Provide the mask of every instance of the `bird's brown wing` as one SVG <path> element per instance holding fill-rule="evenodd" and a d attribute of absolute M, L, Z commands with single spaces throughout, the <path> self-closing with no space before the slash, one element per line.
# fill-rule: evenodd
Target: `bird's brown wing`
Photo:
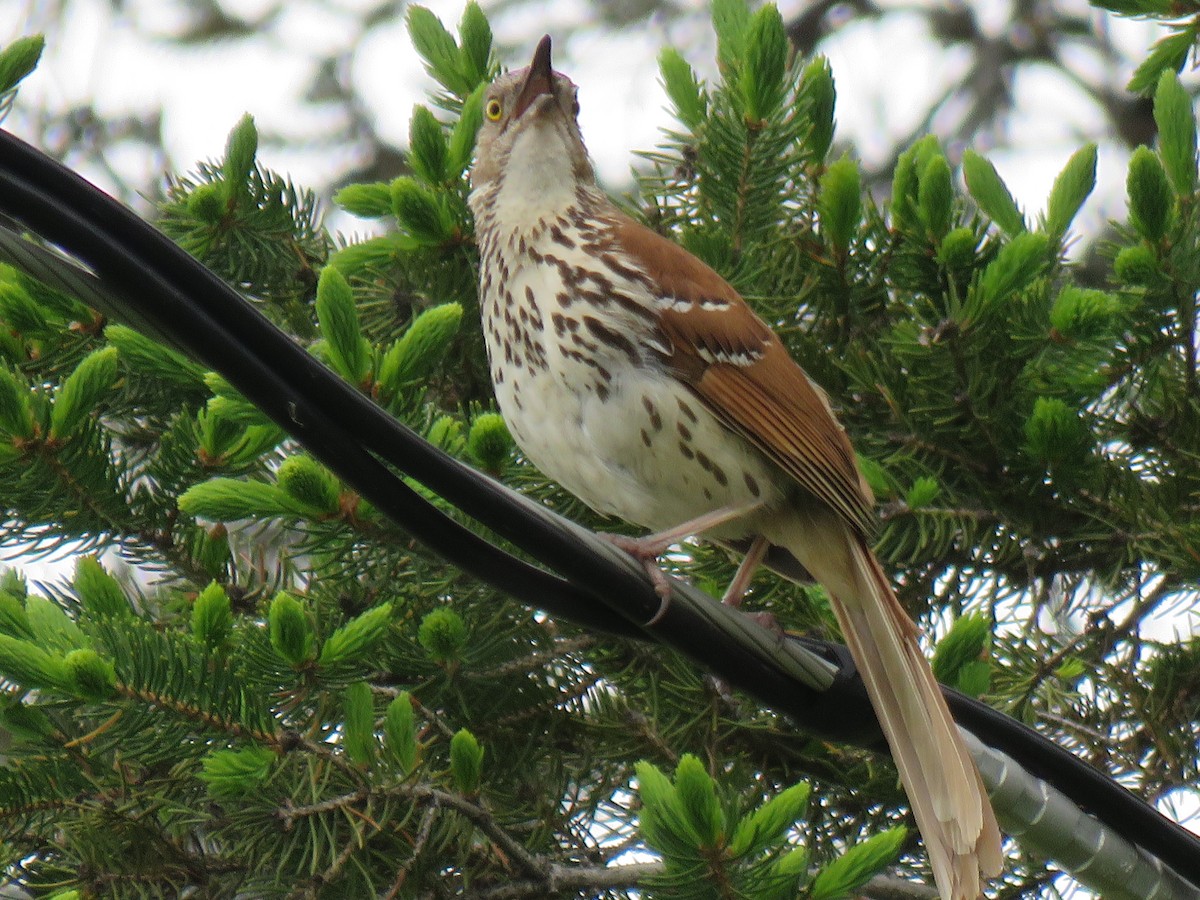
<path fill-rule="evenodd" d="M 850 442 L 834 415 L 824 394 L 789 355 L 779 339 L 722 277 L 686 250 L 632 220 L 621 217 L 614 226 L 614 238 L 621 248 L 637 259 L 663 301 L 660 326 L 670 350 L 668 363 L 675 373 L 727 427 L 747 438 L 809 493 L 835 510 L 860 534 L 869 534 L 874 522 L 873 499 L 860 474 Z"/>

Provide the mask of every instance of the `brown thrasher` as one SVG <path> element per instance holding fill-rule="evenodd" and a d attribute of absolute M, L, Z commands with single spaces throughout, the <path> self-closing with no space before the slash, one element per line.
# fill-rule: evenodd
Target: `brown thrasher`
<path fill-rule="evenodd" d="M 874 501 L 859 471 L 851 445 L 823 393 L 790 357 L 778 338 L 721 276 L 685 250 L 622 214 L 598 187 L 577 123 L 576 86 L 551 68 L 549 36 L 542 38 L 530 67 L 499 77 L 486 93 L 470 197 L 481 255 L 480 305 L 496 398 L 514 437 L 530 461 L 596 510 L 659 531 L 645 542 L 654 552 L 690 534 L 749 549 L 727 597 L 736 601 L 767 552 L 791 558 L 825 586 L 895 759 L 944 900 L 976 900 L 982 875 L 998 875 L 1002 863 L 1000 836 L 990 802 L 917 642 L 917 630 L 897 600 L 867 542 Z"/>

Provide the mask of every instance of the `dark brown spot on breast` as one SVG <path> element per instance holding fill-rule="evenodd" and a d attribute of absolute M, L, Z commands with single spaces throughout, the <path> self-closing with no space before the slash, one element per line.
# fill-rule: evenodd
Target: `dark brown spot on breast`
<path fill-rule="evenodd" d="M 587 302 L 596 307 L 604 307 L 608 305 L 610 301 L 610 295 L 582 287 L 576 288 L 576 295 L 579 300 Z"/>
<path fill-rule="evenodd" d="M 561 278 L 563 282 L 569 289 L 577 289 L 583 277 L 582 269 L 570 264 L 563 260 L 555 260 Z"/>
<path fill-rule="evenodd" d="M 615 253 L 607 252 L 601 254 L 600 259 L 603 264 L 620 277 L 630 281 L 645 283 L 646 277 L 643 273 L 627 263 Z"/>
<path fill-rule="evenodd" d="M 563 283 L 569 290 L 573 291 L 577 288 L 585 273 L 580 267 L 572 265 L 565 260 L 551 253 L 542 254 L 538 253 L 535 262 L 552 265 L 558 270 L 559 276 Z"/>
<path fill-rule="evenodd" d="M 681 454 L 687 459 L 690 460 L 694 458 L 695 454 L 687 443 L 680 441 L 678 446 Z"/>
<path fill-rule="evenodd" d="M 649 434 L 645 429 L 641 429 L 640 434 L 643 444 L 647 447 L 651 447 L 652 443 L 652 440 Z"/>
<path fill-rule="evenodd" d="M 634 316 L 649 321 L 657 320 L 657 313 L 646 304 L 623 292 L 613 291 L 608 295 L 608 299 L 626 312 Z"/>
<path fill-rule="evenodd" d="M 639 362 L 640 358 L 637 349 L 631 340 L 623 334 L 610 328 L 592 316 L 583 316 L 583 323 L 590 333 L 601 342 L 622 352 L 633 362 Z"/>
<path fill-rule="evenodd" d="M 526 300 L 531 311 L 535 315 L 540 313 L 540 311 L 533 291 L 531 287 L 527 285 L 525 289 Z"/>
<path fill-rule="evenodd" d="M 680 410 L 684 416 L 688 418 L 691 422 L 696 423 L 697 421 L 697 415 L 690 405 L 686 401 L 681 398 L 677 398 L 677 402 Z"/>
<path fill-rule="evenodd" d="M 593 353 L 597 350 L 597 345 L 593 342 L 589 341 L 577 333 L 572 332 L 570 337 L 573 344 Z"/>
<path fill-rule="evenodd" d="M 614 293 L 614 287 L 612 281 L 605 276 L 594 270 L 578 270 L 585 280 L 589 280 L 595 285 L 595 289 L 605 295 L 610 295 Z"/>
<path fill-rule="evenodd" d="M 745 483 L 747 488 L 754 497 L 759 497 L 761 493 L 760 488 L 755 478 L 750 473 L 746 472 L 743 474 Z"/>
<path fill-rule="evenodd" d="M 677 429 L 681 437 L 686 441 L 690 441 L 692 437 L 692 433 L 683 422 L 677 422 Z"/>
<path fill-rule="evenodd" d="M 554 223 L 550 229 L 551 240 L 569 249 L 573 249 L 576 245 L 575 241 L 565 233 L 558 223 Z"/>
<path fill-rule="evenodd" d="M 654 403 L 647 396 L 642 396 L 642 404 L 650 418 L 650 424 L 655 432 L 662 430 L 662 419 L 660 414 Z"/>

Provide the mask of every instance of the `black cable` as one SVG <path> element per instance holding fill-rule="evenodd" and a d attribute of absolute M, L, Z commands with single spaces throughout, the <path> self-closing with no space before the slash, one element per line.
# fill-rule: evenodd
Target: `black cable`
<path fill-rule="evenodd" d="M 576 534 L 545 512 L 520 502 L 508 490 L 436 450 L 310 356 L 216 276 L 142 220 L 77 175 L 0 130 L 0 210 L 89 265 L 101 282 L 122 298 L 121 306 L 224 376 L 328 466 L 383 511 L 452 563 L 530 604 L 592 627 L 628 635 L 646 636 L 637 624 L 648 620 L 659 604 L 647 579 L 581 544 Z M 874 714 L 845 648 L 808 639 L 803 643 L 839 667 L 833 684 L 826 692 L 809 689 L 749 653 L 710 620 L 692 615 L 683 604 L 673 604 L 652 633 L 771 706 L 794 716 L 803 728 L 831 739 L 881 749 L 882 742 Z M 985 742 L 1005 752 L 1133 842 L 1148 849 L 1187 878 L 1200 883 L 1200 840 L 1110 779 L 1013 719 L 952 691 L 945 692 L 956 719 Z M 372 454 L 412 476 L 569 579 L 552 576 L 487 543 L 418 496 Z"/>

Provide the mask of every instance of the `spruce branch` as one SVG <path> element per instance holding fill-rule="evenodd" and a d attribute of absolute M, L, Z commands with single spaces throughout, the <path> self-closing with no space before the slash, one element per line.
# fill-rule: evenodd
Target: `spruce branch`
<path fill-rule="evenodd" d="M 287 742 L 284 734 L 251 728 L 238 721 L 214 713 L 182 699 L 164 695 L 155 691 L 133 688 L 118 681 L 115 692 L 120 696 L 175 714 L 185 720 L 201 724 L 216 731 L 225 733 L 234 738 L 248 738 L 277 750 L 283 749 Z"/>
<path fill-rule="evenodd" d="M 398 868 L 394 879 L 388 889 L 381 896 L 381 900 L 393 900 L 398 896 L 405 885 L 412 870 L 412 864 L 421 857 L 428 843 L 438 816 L 439 806 L 435 799 L 428 805 L 423 813 L 414 838 L 408 862 Z"/>

